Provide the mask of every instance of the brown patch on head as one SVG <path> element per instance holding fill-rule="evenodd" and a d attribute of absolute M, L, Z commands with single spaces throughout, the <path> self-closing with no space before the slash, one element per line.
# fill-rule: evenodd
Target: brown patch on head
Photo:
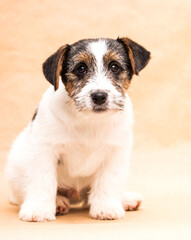
<path fill-rule="evenodd" d="M 116 77 L 112 77 L 111 80 L 112 78 L 112 84 L 116 87 L 119 92 L 121 92 L 123 96 L 124 96 L 128 88 L 129 88 L 130 82 L 128 78 L 128 75 L 126 71 L 122 71 L 118 76 L 116 80 Z"/>
<path fill-rule="evenodd" d="M 68 79 L 65 84 L 65 87 L 70 97 L 71 96 L 72 96 L 75 89 L 75 83 L 76 79 L 73 74 L 69 73 L 68 75 L 67 73 Z"/>
<path fill-rule="evenodd" d="M 73 57 L 73 61 L 76 63 L 78 63 L 82 62 L 86 64 L 87 66 L 91 66 L 94 62 L 95 64 L 95 57 L 91 54 L 87 52 L 81 52 L 79 53 Z"/>
<path fill-rule="evenodd" d="M 103 59 L 105 66 L 107 63 L 107 65 L 112 61 L 120 61 L 121 59 L 119 53 L 113 50 L 108 50 L 108 52 L 104 55 Z"/>
<path fill-rule="evenodd" d="M 122 71 L 119 75 L 119 82 L 121 83 L 123 90 L 124 95 L 125 93 L 129 87 L 130 83 L 130 80 L 129 82 L 127 71 Z"/>
<path fill-rule="evenodd" d="M 110 50 L 108 50 L 108 51 L 103 58 L 105 68 L 108 69 L 108 73 L 110 78 L 111 79 L 113 84 L 117 89 L 120 92 L 124 95 L 128 88 L 130 83 L 130 80 L 127 68 L 126 69 L 126 64 L 125 60 L 124 55 L 120 55 L 122 54 L 112 49 Z M 120 66 L 121 70 L 118 74 L 114 74 L 110 71 L 109 70 L 109 66 L 112 62 L 116 63 Z"/>
<path fill-rule="evenodd" d="M 70 72 L 71 73 L 66 73 L 66 75 L 67 81 L 65 82 L 64 83 L 66 90 L 71 98 L 75 98 L 75 95 L 81 91 L 81 90 L 86 84 L 88 80 L 88 76 L 86 76 L 82 79 L 79 79 L 74 73 Z"/>
<path fill-rule="evenodd" d="M 78 53 L 77 53 L 68 60 L 68 63 L 67 70 L 65 73 L 61 74 L 64 80 L 63 82 L 68 93 L 70 97 L 74 99 L 75 102 L 75 97 L 81 90 L 86 84 L 94 71 L 95 67 L 95 58 L 92 54 L 88 52 L 83 51 Z M 79 76 L 77 72 L 77 69 L 80 64 L 85 64 L 87 67 L 87 73 L 83 76 Z"/>

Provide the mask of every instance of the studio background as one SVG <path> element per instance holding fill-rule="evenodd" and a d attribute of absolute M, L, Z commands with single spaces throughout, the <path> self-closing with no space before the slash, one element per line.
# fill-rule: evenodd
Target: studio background
<path fill-rule="evenodd" d="M 186 0 L 147 0 L 143 1 L 139 0 L 93 0 L 89 1 L 65 0 L 35 0 L 31 1 L 17 0 L 0 0 L 0 27 L 1 31 L 0 46 L 0 183 L 1 190 L 0 207 L 0 239 L 62 239 L 90 239 L 142 239 L 188 239 L 191 235 L 190 223 L 191 215 L 191 192 L 190 188 L 191 178 L 191 81 L 190 77 L 191 69 L 191 2 Z M 9 148 L 13 140 L 31 119 L 43 93 L 49 85 L 42 73 L 42 63 L 63 44 L 69 44 L 84 38 L 105 37 L 116 38 L 120 36 L 127 36 L 145 47 L 151 51 L 152 58 L 148 65 L 138 76 L 134 76 L 129 92 L 134 106 L 135 132 L 134 149 L 131 160 L 131 173 L 128 184 L 128 189 L 140 192 L 144 195 L 145 200 L 140 210 L 126 213 L 125 219 L 117 221 L 98 221 L 90 219 L 87 211 L 73 210 L 69 215 L 58 217 L 56 221 L 43 223 L 26 223 L 18 220 L 18 207 L 12 206 L 8 203 L 7 185 L 4 180 L 3 170 Z"/>

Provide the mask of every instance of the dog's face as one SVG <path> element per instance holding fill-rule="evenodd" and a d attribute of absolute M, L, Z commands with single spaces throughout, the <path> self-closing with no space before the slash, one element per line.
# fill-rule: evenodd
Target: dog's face
<path fill-rule="evenodd" d="M 96 112 L 102 112 L 108 110 L 123 110 L 125 97 L 125 94 L 129 86 L 133 74 L 138 74 L 147 64 L 150 58 L 150 52 L 138 44 L 127 38 L 116 39 L 118 40 L 108 39 L 90 39 L 78 41 L 72 45 L 66 45 L 60 48 L 56 53 L 49 57 L 43 65 L 43 71 L 45 76 L 50 83 L 54 85 L 55 90 L 57 90 L 60 76 L 68 94 L 75 104 L 78 110 L 90 110 Z"/>

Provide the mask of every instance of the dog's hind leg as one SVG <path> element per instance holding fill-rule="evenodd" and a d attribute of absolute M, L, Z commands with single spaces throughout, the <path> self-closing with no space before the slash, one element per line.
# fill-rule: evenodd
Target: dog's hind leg
<path fill-rule="evenodd" d="M 68 198 L 64 197 L 66 196 L 58 195 L 57 193 L 56 200 L 56 215 L 63 215 L 68 213 L 70 208 L 70 204 Z"/>
<path fill-rule="evenodd" d="M 136 192 L 132 192 L 126 191 L 123 193 L 122 200 L 122 204 L 125 211 L 130 211 L 137 210 L 140 206 L 143 201 L 143 196 L 140 194 Z"/>
<path fill-rule="evenodd" d="M 57 190 L 56 201 L 56 215 L 63 215 L 68 213 L 70 208 L 70 204 L 78 202 L 79 200 L 78 192 L 74 189 L 67 189 L 60 187 L 59 186 Z"/>
<path fill-rule="evenodd" d="M 22 202 L 21 197 L 20 197 L 15 189 L 9 189 L 9 200 L 11 204 L 16 205 L 20 205 Z"/>
<path fill-rule="evenodd" d="M 83 200 L 83 208 L 85 204 L 87 208 L 88 194 L 89 188 L 87 188 L 83 189 L 80 193 L 76 190 L 72 188 L 68 189 L 66 189 L 58 187 L 57 191 L 56 202 L 56 215 L 63 215 L 68 213 L 70 209 L 70 204 L 77 204 L 82 202 Z"/>
<path fill-rule="evenodd" d="M 19 205 L 21 204 L 23 200 L 22 185 L 22 179 L 21 181 L 22 176 L 20 175 L 22 175 L 17 167 L 12 164 L 12 162 L 8 162 L 10 163 L 6 165 L 5 174 L 6 172 L 6 180 L 8 183 L 8 188 L 9 200 L 11 204 L 15 205 Z M 11 157 L 12 159 L 12 156 Z"/>

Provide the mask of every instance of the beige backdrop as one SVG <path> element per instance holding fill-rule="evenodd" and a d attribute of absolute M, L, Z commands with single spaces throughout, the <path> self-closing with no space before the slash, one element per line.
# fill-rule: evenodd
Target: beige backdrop
<path fill-rule="evenodd" d="M 191 85 L 190 75 L 191 69 L 191 0 L 118 0 L 90 0 L 61 0 L 0 0 L 0 27 L 1 31 L 0 46 L 0 142 L 0 176 L 2 193 L 0 200 L 0 239 L 123 239 L 191 239 L 191 209 L 190 205 L 191 197 L 190 187 L 191 183 L 190 171 L 191 167 L 191 103 L 190 99 Z M 43 223 L 27 223 L 19 221 L 17 216 L 18 208 L 8 204 L 7 187 L 3 177 L 3 169 L 7 154 L 12 141 L 19 132 L 30 120 L 42 94 L 49 85 L 43 76 L 41 69 L 42 62 L 62 45 L 66 43 L 72 43 L 82 38 L 105 37 L 115 38 L 119 36 L 127 36 L 141 44 L 152 52 L 152 59 L 149 64 L 141 73 L 139 77 L 135 77 L 129 90 L 134 105 L 135 123 L 135 143 L 131 167 L 131 174 L 128 185 L 129 189 L 141 192 L 144 196 L 145 200 L 140 210 L 133 212 L 127 212 L 125 219 L 117 221 L 96 221 L 89 218 L 87 211 L 73 210 L 70 215 L 58 217 L 55 222 Z"/>

